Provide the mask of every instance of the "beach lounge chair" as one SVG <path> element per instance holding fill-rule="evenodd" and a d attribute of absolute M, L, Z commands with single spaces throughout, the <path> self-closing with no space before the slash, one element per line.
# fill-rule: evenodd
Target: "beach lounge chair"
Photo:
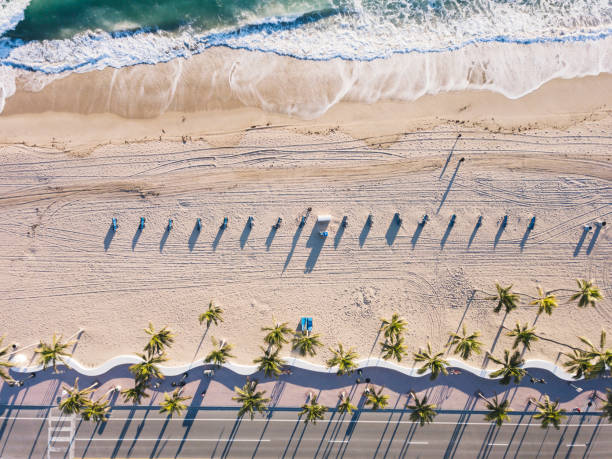
<path fill-rule="evenodd" d="M 483 217 L 481 216 L 479 216 L 476 224 L 477 227 L 481 226 L 482 224 Z"/>
<path fill-rule="evenodd" d="M 142 230 L 145 228 L 145 219 L 144 217 L 140 217 L 139 229 Z"/>
<path fill-rule="evenodd" d="M 302 216 L 299 224 L 299 227 L 304 227 L 306 222 L 307 218 L 306 216 Z"/>
<path fill-rule="evenodd" d="M 400 227 L 402 223 L 402 219 L 399 212 L 396 212 L 394 216 L 394 219 L 396 223 L 397 223 Z"/>
<path fill-rule="evenodd" d="M 273 227 L 275 229 L 279 229 L 281 225 L 282 221 L 282 217 L 279 217 L 277 221 Z"/>
<path fill-rule="evenodd" d="M 503 218 L 501 225 L 504 227 L 507 225 L 508 219 L 508 215 L 505 215 Z"/>
<path fill-rule="evenodd" d="M 454 226 L 456 219 L 456 214 L 453 214 L 451 217 L 449 224 L 449 226 Z"/>
<path fill-rule="evenodd" d="M 348 224 L 347 216 L 343 216 L 343 219 L 341 223 L 341 227 L 346 228 Z"/>
<path fill-rule="evenodd" d="M 534 215 L 530 221 L 529 225 L 528 226 L 528 230 L 533 230 L 535 226 L 535 222 L 536 218 Z"/>
<path fill-rule="evenodd" d="M 224 217 L 223 222 L 220 228 L 222 229 L 226 229 L 228 225 L 228 217 Z"/>
<path fill-rule="evenodd" d="M 324 238 L 328 236 L 328 231 L 323 231 L 319 232 L 320 236 Z"/>
<path fill-rule="evenodd" d="M 112 220 L 111 224 L 113 231 L 117 231 L 117 227 L 118 227 L 117 223 L 117 219 L 113 217 Z"/>
<path fill-rule="evenodd" d="M 172 230 L 173 225 L 173 221 L 174 220 L 170 219 L 168 221 L 167 229 L 168 231 Z"/>
<path fill-rule="evenodd" d="M 304 332 L 307 330 L 307 319 L 306 317 L 302 317 L 300 320 L 300 329 L 303 333 Z"/>
<path fill-rule="evenodd" d="M 249 216 L 247 222 L 249 228 L 252 228 L 254 224 L 254 218 L 251 216 Z"/>
<path fill-rule="evenodd" d="M 313 325 L 313 319 L 309 317 L 308 319 L 307 317 L 307 331 L 310 333 L 312 331 Z"/>
<path fill-rule="evenodd" d="M 585 232 L 589 232 L 592 228 L 592 226 L 590 225 L 584 225 L 583 229 L 584 229 Z"/>
<path fill-rule="evenodd" d="M 367 222 L 368 226 L 372 226 L 373 224 L 373 218 L 372 214 L 369 214 L 367 218 L 366 224 Z"/>
<path fill-rule="evenodd" d="M 196 227 L 198 231 L 200 231 L 202 226 L 201 218 L 197 218 L 196 223 Z"/>
<path fill-rule="evenodd" d="M 422 218 L 421 222 L 421 226 L 423 226 L 427 223 L 428 219 L 429 219 L 427 214 L 425 214 Z"/>

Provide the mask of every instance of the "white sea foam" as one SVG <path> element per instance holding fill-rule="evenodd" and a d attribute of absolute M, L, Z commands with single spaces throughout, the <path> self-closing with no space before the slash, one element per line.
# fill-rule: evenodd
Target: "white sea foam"
<path fill-rule="evenodd" d="M 31 0 L 0 0 L 0 36 L 6 32 L 15 28 L 15 27 L 24 17 L 24 13 Z"/>

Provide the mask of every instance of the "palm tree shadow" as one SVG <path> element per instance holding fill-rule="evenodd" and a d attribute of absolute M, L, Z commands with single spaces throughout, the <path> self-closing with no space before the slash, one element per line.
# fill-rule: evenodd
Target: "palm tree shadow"
<path fill-rule="evenodd" d="M 131 246 L 132 250 L 133 252 L 135 248 L 142 233 L 142 230 L 139 225 L 133 237 Z"/>
<path fill-rule="evenodd" d="M 185 429 L 183 436 L 174 458 L 178 458 L 186 442 L 192 427 L 195 421 L 194 420 L 198 413 L 204 397 L 201 393 L 206 393 L 211 381 L 211 378 L 200 378 L 198 388 L 197 388 L 185 415 L 183 422 L 183 426 Z"/>
<path fill-rule="evenodd" d="M 369 221 L 367 219 L 363 227 L 359 236 L 359 246 L 362 247 L 364 246 L 366 240 L 371 229 L 371 225 Z"/>
<path fill-rule="evenodd" d="M 267 251 L 269 251 L 277 231 L 277 228 L 274 226 L 272 226 L 265 242 L 266 250 Z"/>
<path fill-rule="evenodd" d="M 290 250 L 287 255 L 287 257 L 284 264 L 283 271 L 284 272 L 285 272 L 289 264 L 294 252 L 297 245 L 299 239 L 303 230 L 303 226 L 298 226 L 295 233 L 293 237 L 292 244 Z"/>
<path fill-rule="evenodd" d="M 215 252 L 220 241 L 223 234 L 224 234 L 225 228 L 222 226 L 220 226 L 214 240 L 213 239 L 212 248 Z"/>
<path fill-rule="evenodd" d="M 193 229 L 188 241 L 189 252 L 190 251 L 191 253 L 194 249 L 198 239 L 201 232 L 201 231 L 198 227 L 197 221 Z"/>
<path fill-rule="evenodd" d="M 159 247 L 160 253 L 163 252 L 164 247 L 167 241 L 170 234 L 170 230 L 169 227 L 167 227 L 160 241 L 160 243 Z"/>
<path fill-rule="evenodd" d="M 520 243 L 520 249 L 521 253 L 523 251 L 532 229 L 528 226 L 524 234 Z"/>
<path fill-rule="evenodd" d="M 594 248 L 596 242 L 601 231 L 601 227 L 600 225 L 596 226 L 596 227 L 586 252 L 587 255 L 591 255 L 590 254 Z"/>
<path fill-rule="evenodd" d="M 108 230 L 104 240 L 104 250 L 106 251 L 108 250 L 113 239 L 115 234 L 115 231 L 112 224 L 111 223 Z"/>
<path fill-rule="evenodd" d="M 452 147 L 450 151 L 444 166 L 440 174 L 439 178 L 440 180 L 443 176 L 452 157 L 454 150 L 455 149 L 459 139 L 461 136 L 461 134 L 458 134 Z"/>
<path fill-rule="evenodd" d="M 450 221 L 443 236 L 440 243 L 441 250 L 443 250 L 449 236 L 454 226 Z"/>
<path fill-rule="evenodd" d="M 573 256 L 575 257 L 578 255 L 585 240 L 589 231 L 590 230 L 585 227 L 578 242 L 574 251 Z"/>
<path fill-rule="evenodd" d="M 411 239 L 412 250 L 413 249 L 414 250 L 420 236 L 423 230 L 424 226 L 422 223 L 418 223 L 416 228 Z"/>
<path fill-rule="evenodd" d="M 248 220 L 244 227 L 240 237 L 240 248 L 243 250 L 247 242 L 252 229 L 251 225 L 250 224 Z"/>
<path fill-rule="evenodd" d="M 490 349 L 489 353 L 486 354 L 484 359 L 482 368 L 486 367 L 489 359 L 489 355 L 492 355 L 493 353 L 498 340 L 501 335 L 501 334 L 504 329 L 504 323 L 507 317 L 508 313 L 509 312 L 505 312 L 501 323 Z"/>
<path fill-rule="evenodd" d="M 234 440 L 237 434 L 243 418 L 237 418 L 228 437 L 228 440 L 219 458 L 225 458 L 229 457 L 230 451 L 234 442 Z"/>

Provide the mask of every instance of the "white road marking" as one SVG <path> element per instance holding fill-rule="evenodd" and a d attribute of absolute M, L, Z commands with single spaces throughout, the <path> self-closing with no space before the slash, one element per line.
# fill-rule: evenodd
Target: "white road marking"
<path fill-rule="evenodd" d="M 98 438 L 75 438 L 74 441 L 111 441 L 115 442 L 122 441 L 134 441 L 132 442 L 141 441 L 157 441 L 196 442 L 270 442 L 270 439 L 261 439 L 263 440 L 255 439 L 210 439 L 168 438 Z"/>
<path fill-rule="evenodd" d="M 328 443 L 347 443 L 350 441 L 348 440 L 328 440 Z"/>
<path fill-rule="evenodd" d="M 488 443 L 488 446 L 508 446 L 508 443 Z"/>
<path fill-rule="evenodd" d="M 567 444 L 566 447 L 585 447 L 588 445 L 584 444 Z"/>

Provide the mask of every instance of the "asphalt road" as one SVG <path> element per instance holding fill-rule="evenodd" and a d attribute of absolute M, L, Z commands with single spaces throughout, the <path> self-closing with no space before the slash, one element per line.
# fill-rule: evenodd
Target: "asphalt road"
<path fill-rule="evenodd" d="M 537 457 L 609 457 L 612 449 L 612 425 L 597 416 L 570 416 L 559 430 L 542 428 L 528 415 L 515 415 L 500 430 L 483 421 L 483 414 L 439 414 L 433 424 L 422 427 L 410 422 L 406 412 L 363 412 L 354 416 L 328 412 L 327 420 L 306 426 L 295 411 L 274 412 L 270 417 L 236 421 L 235 411 L 209 410 L 189 413 L 184 417 L 169 420 L 154 411 L 134 410 L 115 410 L 107 423 L 99 425 L 78 420 L 74 424 L 73 457 L 199 457 L 226 457 L 231 458 L 254 457 L 317 457 L 324 458 L 425 457 L 490 458 Z M 49 421 L 35 411 L 20 409 L 0 418 L 0 458 L 46 457 L 49 440 Z M 50 436 L 69 438 L 71 434 L 69 422 L 54 422 L 58 428 Z M 59 450 L 50 457 L 67 457 L 69 442 L 55 441 L 51 446 Z"/>

